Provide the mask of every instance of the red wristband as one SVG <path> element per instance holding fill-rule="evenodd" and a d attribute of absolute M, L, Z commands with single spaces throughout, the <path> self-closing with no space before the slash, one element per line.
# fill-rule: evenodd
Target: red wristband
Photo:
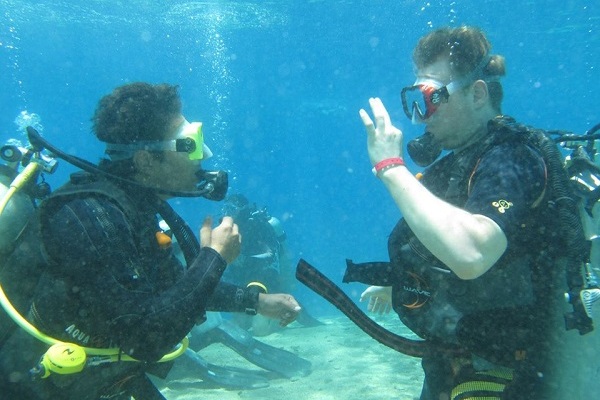
<path fill-rule="evenodd" d="M 387 167 L 401 166 L 405 165 L 405 164 L 403 159 L 399 157 L 394 157 L 396 158 L 391 158 L 385 159 L 377 163 L 374 167 L 374 172 L 376 175 L 383 170 L 389 168 Z"/>

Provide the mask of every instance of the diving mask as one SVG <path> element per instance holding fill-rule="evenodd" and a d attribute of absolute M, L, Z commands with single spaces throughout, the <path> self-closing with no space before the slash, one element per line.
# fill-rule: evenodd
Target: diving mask
<path fill-rule="evenodd" d="M 415 124 L 423 123 L 436 112 L 440 104 L 448 101 L 450 95 L 478 79 L 484 75 L 484 70 L 493 57 L 486 54 L 475 68 L 468 74 L 464 77 L 453 81 L 445 85 L 441 82 L 430 78 L 418 78 L 414 85 L 402 89 L 401 94 L 401 98 L 405 115 Z M 486 76 L 484 81 L 489 82 L 499 80 L 500 76 Z"/>
<path fill-rule="evenodd" d="M 463 85 L 463 81 L 453 81 L 446 85 L 438 81 L 431 79 L 418 79 L 413 86 L 403 88 L 401 94 L 402 103 L 405 114 L 414 124 L 421 123 L 435 113 L 441 103 L 447 102 L 450 95 L 458 90 Z"/>
<path fill-rule="evenodd" d="M 140 141 L 125 144 L 119 143 L 106 143 L 106 154 L 114 161 L 131 158 L 135 152 L 139 150 L 156 151 L 171 151 L 188 153 L 189 159 L 193 161 L 205 160 L 213 156 L 212 152 L 204 142 L 201 122 L 189 122 L 185 119 L 177 131 L 175 139 L 159 141 Z"/>
<path fill-rule="evenodd" d="M 182 151 L 187 152 L 190 160 L 204 160 L 210 158 L 212 154 L 211 150 L 204 143 L 202 128 L 202 122 L 194 122 L 190 123 L 186 119 L 182 124 L 174 141 L 179 143 L 179 147 L 176 146 L 177 151 Z"/>

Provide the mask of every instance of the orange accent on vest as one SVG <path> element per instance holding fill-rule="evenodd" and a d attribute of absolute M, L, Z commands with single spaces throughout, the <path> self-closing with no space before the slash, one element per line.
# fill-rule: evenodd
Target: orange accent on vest
<path fill-rule="evenodd" d="M 161 231 L 157 231 L 155 234 L 156 239 L 158 244 L 161 249 L 168 249 L 172 245 L 172 241 L 170 236 Z"/>

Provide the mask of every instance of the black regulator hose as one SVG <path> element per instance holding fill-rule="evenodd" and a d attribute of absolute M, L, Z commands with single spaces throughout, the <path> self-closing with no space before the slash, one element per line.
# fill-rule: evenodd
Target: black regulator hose
<path fill-rule="evenodd" d="M 570 188 L 569 178 L 563 165 L 561 155 L 554 141 L 546 135 L 537 135 L 539 142 L 538 146 L 544 155 L 547 163 L 549 181 L 549 185 L 553 193 L 553 198 L 557 205 L 556 210 L 558 214 L 559 225 L 562 229 L 560 233 L 563 237 L 567 245 L 565 250 L 567 255 L 566 275 L 569 292 L 569 302 L 573 305 L 574 312 L 565 314 L 566 329 L 577 329 L 581 335 L 591 332 L 593 328 L 593 320 L 586 315 L 579 293 L 586 286 L 581 272 L 583 263 L 588 261 L 587 255 L 590 255 L 589 243 L 586 239 L 577 207 L 577 202 Z"/>
<path fill-rule="evenodd" d="M 164 201 L 158 205 L 158 212 L 169 226 L 178 242 L 188 266 L 192 264 L 194 260 L 200 253 L 200 245 L 196 239 L 192 230 L 182 217 L 177 214 L 169 204 L 168 202 Z"/>
<path fill-rule="evenodd" d="M 177 197 L 203 197 L 209 200 L 216 201 L 220 201 L 224 199 L 226 195 L 228 187 L 228 177 L 226 171 L 212 171 L 200 170 L 197 174 L 201 181 L 197 190 L 184 192 L 167 190 L 158 188 L 153 188 L 156 192 Z M 146 187 L 138 182 L 114 175 L 108 172 L 103 170 L 96 165 L 86 160 L 73 155 L 67 154 L 51 144 L 46 140 L 32 127 L 28 126 L 26 129 L 29 142 L 33 146 L 35 151 L 40 151 L 46 149 L 53 153 L 56 157 L 60 158 L 74 166 L 92 174 L 98 174 L 110 179 L 116 180 L 131 185 Z"/>
<path fill-rule="evenodd" d="M 325 299 L 337 308 L 343 313 L 362 330 L 380 343 L 394 350 L 409 356 L 416 357 L 422 357 L 426 355 L 443 353 L 462 354 L 467 353 L 464 349 L 450 345 L 421 340 L 414 340 L 403 337 L 392 332 L 379 325 L 363 312 L 343 291 L 324 275 L 314 267 L 304 260 L 300 259 L 297 266 L 296 273 L 296 278 L 302 283 Z"/>
<path fill-rule="evenodd" d="M 524 132 L 528 141 L 541 152 L 547 167 L 548 175 L 547 185 L 550 190 L 549 205 L 554 211 L 557 216 L 557 231 L 554 235 L 559 235 L 564 239 L 566 258 L 565 272 L 569 292 L 567 297 L 574 311 L 564 314 L 566 330 L 575 329 L 582 335 L 593 331 L 593 320 L 587 316 L 580 294 L 586 285 L 583 275 L 583 265 L 589 261 L 590 244 L 585 237 L 578 209 L 578 201 L 575 197 L 567 170 L 563 165 L 563 158 L 556 143 L 585 140 L 593 142 L 597 137 L 595 132 L 600 128 L 600 124 L 595 126 L 583 135 L 579 136 L 560 131 L 547 132 L 517 124 L 512 120 L 503 121 L 506 128 L 513 131 Z M 551 139 L 552 135 L 558 135 L 558 139 Z"/>

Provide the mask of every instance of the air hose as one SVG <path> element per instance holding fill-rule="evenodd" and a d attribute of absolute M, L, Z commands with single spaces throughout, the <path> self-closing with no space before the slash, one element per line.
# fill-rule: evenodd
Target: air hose
<path fill-rule="evenodd" d="M 47 378 L 52 372 L 60 374 L 70 374 L 82 371 L 86 364 L 93 365 L 107 362 L 122 361 L 139 361 L 121 352 L 120 348 L 90 348 L 60 341 L 41 332 L 21 315 L 14 307 L 9 300 L 0 283 L 0 304 L 10 318 L 26 332 L 37 339 L 51 346 L 42 357 L 38 366 L 32 370 L 36 376 Z M 13 180 L 9 188 L 0 201 L 0 215 L 3 213 L 12 196 L 20 190 L 29 181 L 36 178 L 42 165 L 32 160 Z M 168 362 L 182 355 L 188 347 L 188 340 L 186 336 L 176 349 L 162 357 L 158 362 Z M 88 360 L 87 356 L 93 356 Z"/>
<path fill-rule="evenodd" d="M 567 245 L 565 250 L 567 255 L 566 276 L 569 290 L 568 299 L 572 306 L 574 311 L 565 315 L 566 329 L 577 329 L 581 335 L 591 332 L 594 328 L 592 320 L 585 311 L 585 299 L 581 297 L 581 292 L 586 289 L 581 266 L 585 264 L 590 253 L 589 244 L 584 235 L 581 219 L 576 208 L 577 204 L 569 185 L 569 179 L 562 164 L 562 160 L 558 149 L 554 142 L 546 135 L 539 135 L 539 147 L 548 160 L 549 178 L 549 184 L 554 195 L 554 200 L 557 204 L 558 219 L 561 232 Z"/>
<path fill-rule="evenodd" d="M 416 357 L 422 357 L 432 354 L 449 353 L 457 355 L 466 354 L 466 350 L 457 346 L 429 341 L 409 339 L 391 332 L 375 322 L 367 315 L 337 286 L 323 274 L 314 267 L 304 260 L 300 259 L 296 271 L 296 277 L 299 281 L 331 303 L 343 313 L 362 330 L 380 343 L 394 350 L 409 356 Z"/>

